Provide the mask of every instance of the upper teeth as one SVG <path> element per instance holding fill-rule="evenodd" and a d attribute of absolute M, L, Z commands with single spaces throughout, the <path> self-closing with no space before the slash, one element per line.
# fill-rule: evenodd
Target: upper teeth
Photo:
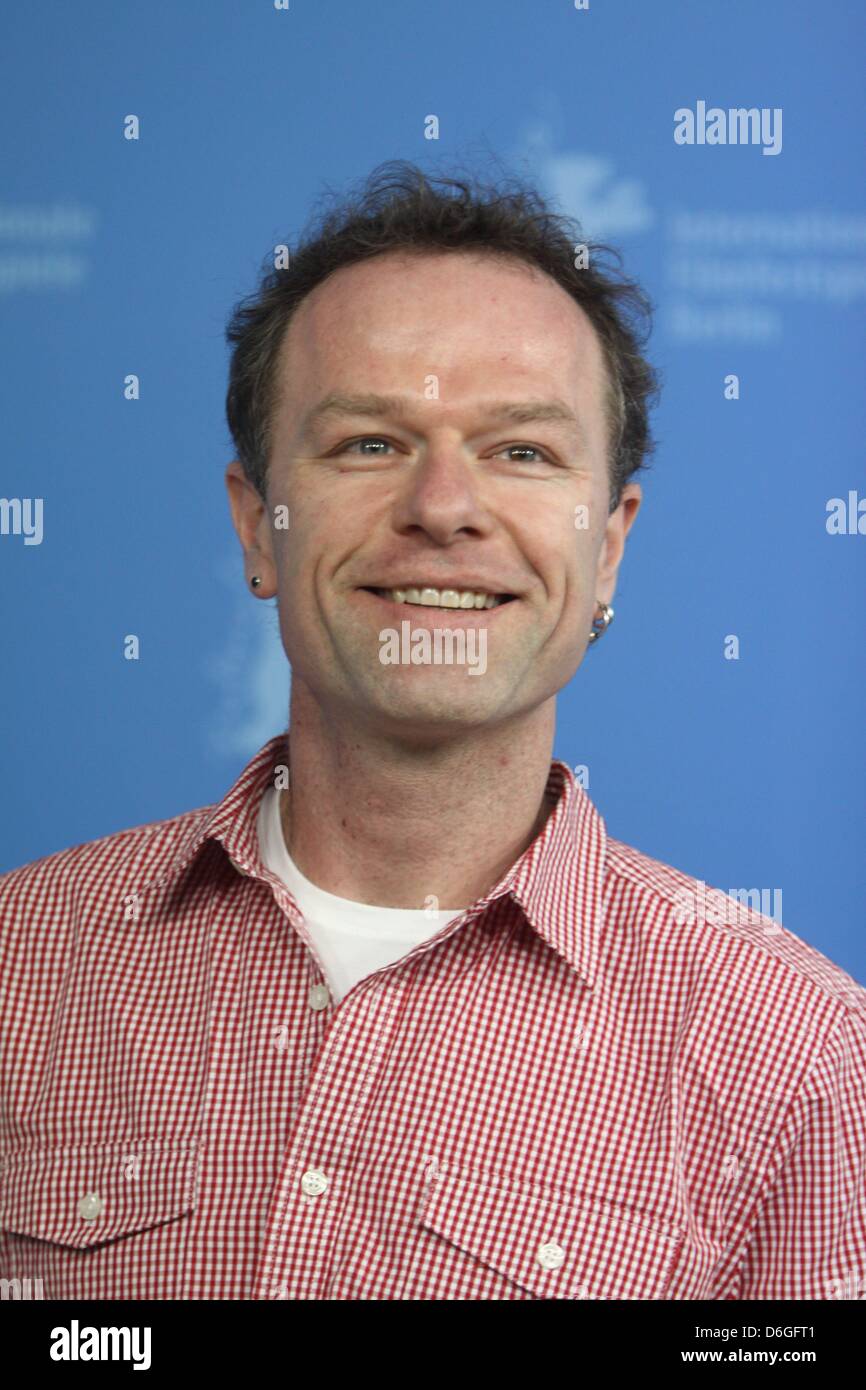
<path fill-rule="evenodd" d="M 492 608 L 503 601 L 498 596 L 480 591 L 444 589 L 430 587 L 410 588 L 403 589 L 398 588 L 378 590 L 385 596 L 397 602 L 450 608 L 473 609 Z"/>

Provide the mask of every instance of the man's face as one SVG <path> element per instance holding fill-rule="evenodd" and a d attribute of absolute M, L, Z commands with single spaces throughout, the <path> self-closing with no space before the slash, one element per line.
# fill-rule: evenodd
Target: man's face
<path fill-rule="evenodd" d="M 390 253 L 336 272 L 304 299 L 288 329 L 281 354 L 265 509 L 235 463 L 229 469 L 233 512 L 250 567 L 277 596 L 282 640 L 293 672 L 324 710 L 394 735 L 423 737 L 492 725 L 538 708 L 568 682 L 584 655 L 597 600 L 610 602 L 626 533 L 640 504 L 640 487 L 630 484 L 616 512 L 609 517 L 608 439 L 603 407 L 605 379 L 601 349 L 589 320 L 555 281 L 522 263 L 464 252 L 440 254 Z M 383 633 L 409 621 L 411 630 L 466 629 L 468 652 L 486 643 L 485 672 L 470 678 L 468 664 L 382 664 Z M 398 602 L 384 589 L 454 591 L 467 603 L 466 590 L 510 597 L 493 608 L 442 607 Z M 566 418 L 516 418 L 505 410 L 529 403 L 549 407 Z M 274 508 L 288 508 L 288 529 L 274 529 Z"/>

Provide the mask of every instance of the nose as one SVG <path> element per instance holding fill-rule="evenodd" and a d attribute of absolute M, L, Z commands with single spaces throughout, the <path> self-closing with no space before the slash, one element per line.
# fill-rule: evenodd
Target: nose
<path fill-rule="evenodd" d="M 406 474 L 406 482 L 396 501 L 393 522 L 395 527 L 402 535 L 421 530 L 439 545 L 446 545 L 467 535 L 481 536 L 490 534 L 494 524 L 493 516 L 483 499 L 481 481 L 457 443 L 440 440 L 427 446 Z"/>

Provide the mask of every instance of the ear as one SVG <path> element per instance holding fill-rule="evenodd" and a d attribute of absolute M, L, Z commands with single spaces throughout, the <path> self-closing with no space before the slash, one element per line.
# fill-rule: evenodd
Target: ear
<path fill-rule="evenodd" d="M 600 549 L 596 571 L 596 586 L 594 596 L 599 602 L 610 604 L 615 591 L 619 567 L 624 553 L 626 537 L 636 517 L 642 501 L 642 489 L 638 483 L 629 483 L 623 488 L 619 504 L 607 519 Z"/>
<path fill-rule="evenodd" d="M 246 476 L 240 462 L 236 458 L 227 465 L 225 478 L 233 524 L 244 554 L 244 565 L 247 585 L 256 574 L 263 582 L 255 591 L 259 597 L 274 597 L 277 585 L 276 567 L 274 561 L 269 513 L 265 502 L 258 491 Z"/>

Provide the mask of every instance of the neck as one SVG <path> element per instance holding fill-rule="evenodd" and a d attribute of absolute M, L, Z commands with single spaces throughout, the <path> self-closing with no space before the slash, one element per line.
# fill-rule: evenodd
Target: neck
<path fill-rule="evenodd" d="M 290 787 L 281 794 L 281 821 L 287 849 L 301 872 L 323 890 L 351 900 L 383 907 L 464 909 L 490 889 L 539 833 L 552 807 L 544 798 L 552 753 L 555 712 L 554 698 L 519 719 L 468 736 L 421 747 L 342 721 L 340 715 L 322 709 L 299 678 L 293 675 L 290 724 Z"/>

